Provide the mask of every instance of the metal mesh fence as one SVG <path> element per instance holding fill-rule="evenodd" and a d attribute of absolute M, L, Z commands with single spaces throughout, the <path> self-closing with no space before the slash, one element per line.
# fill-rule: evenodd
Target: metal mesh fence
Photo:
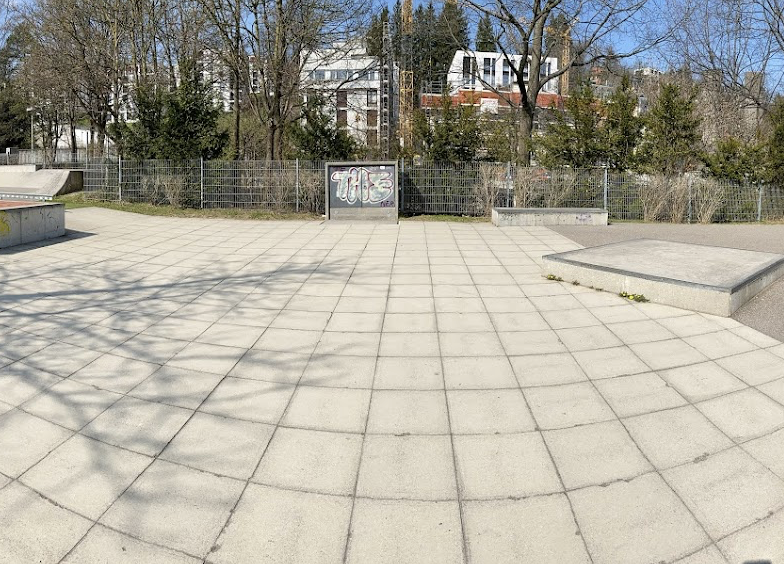
<path fill-rule="evenodd" d="M 506 163 L 414 163 L 402 160 L 399 164 L 400 201 L 402 213 L 424 214 L 488 215 L 494 206 L 550 208 L 554 207 L 607 208 L 611 219 L 682 222 L 743 222 L 784 219 L 784 187 L 734 182 L 703 177 L 697 173 L 677 176 L 651 176 L 596 169 L 568 169 L 550 170 L 534 167 L 521 167 Z M 120 200 L 187 207 L 218 208 L 249 207 L 277 211 L 300 211 L 324 213 L 324 163 L 315 161 L 132 161 L 107 158 L 87 161 L 85 168 L 84 182 L 86 197 L 107 200 Z"/>
<path fill-rule="evenodd" d="M 208 161 L 203 163 L 203 183 L 202 206 L 210 208 L 252 207 L 273 210 L 299 210 L 313 212 L 324 211 L 324 168 L 323 163 L 309 161 Z"/>
<path fill-rule="evenodd" d="M 513 174 L 511 165 L 488 163 L 478 163 L 446 164 L 430 163 L 422 165 L 407 165 L 401 162 L 399 184 L 402 193 L 401 208 L 403 212 L 412 213 L 470 215 L 487 215 L 493 206 L 510 206 L 513 189 Z"/>

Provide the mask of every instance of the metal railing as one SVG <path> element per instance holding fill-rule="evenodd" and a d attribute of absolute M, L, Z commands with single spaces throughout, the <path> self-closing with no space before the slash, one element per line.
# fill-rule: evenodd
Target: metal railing
<path fill-rule="evenodd" d="M 400 208 L 402 213 L 421 214 L 488 215 L 494 206 L 523 207 L 592 207 L 608 209 L 611 219 L 680 222 L 744 222 L 784 219 L 784 187 L 736 182 L 704 177 L 697 173 L 674 176 L 650 176 L 604 169 L 549 169 L 516 166 L 510 163 L 413 163 L 407 160 L 399 163 Z M 257 208 L 269 210 L 324 213 L 324 163 L 316 161 L 200 161 L 132 160 L 105 158 L 88 160 L 85 164 L 84 185 L 87 197 L 105 200 L 140 202 L 198 208 Z"/>
<path fill-rule="evenodd" d="M 35 165 L 41 168 L 61 168 L 82 169 L 86 166 L 87 162 L 96 159 L 96 152 L 91 149 L 77 149 L 75 152 L 69 149 L 58 149 L 55 151 L 45 151 L 41 149 L 20 149 L 0 154 L 0 166 L 11 165 Z"/>

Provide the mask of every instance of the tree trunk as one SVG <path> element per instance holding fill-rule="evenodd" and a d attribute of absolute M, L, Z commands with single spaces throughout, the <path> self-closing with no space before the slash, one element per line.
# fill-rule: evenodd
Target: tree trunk
<path fill-rule="evenodd" d="M 235 71 L 234 100 L 234 145 L 233 156 L 234 160 L 239 160 L 240 156 L 240 122 L 241 118 L 240 107 L 240 102 L 239 98 L 240 94 L 239 79 L 239 72 Z"/>
<path fill-rule="evenodd" d="M 518 147 L 517 148 L 519 157 L 523 166 L 530 166 L 531 162 L 533 125 L 534 121 L 534 112 L 525 106 L 521 109 L 518 121 L 519 125 Z"/>
<path fill-rule="evenodd" d="M 75 121 L 72 116 L 69 119 L 70 138 L 71 150 L 71 159 L 74 163 L 77 159 L 77 154 L 78 152 L 77 147 L 77 143 L 75 127 Z"/>
<path fill-rule="evenodd" d="M 234 78 L 234 159 L 239 161 L 240 155 L 240 125 L 241 121 L 240 108 L 240 83 L 242 58 L 240 54 L 241 45 L 240 28 L 241 24 L 239 7 L 235 11 L 235 26 L 234 33 L 235 37 L 234 54 L 235 61 Z"/>

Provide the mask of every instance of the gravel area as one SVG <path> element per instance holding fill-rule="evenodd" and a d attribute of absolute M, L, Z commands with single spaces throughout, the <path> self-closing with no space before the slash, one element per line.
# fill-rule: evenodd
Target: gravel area
<path fill-rule="evenodd" d="M 784 254 L 784 225 L 759 225 L 755 224 L 743 225 L 723 225 L 719 224 L 703 225 L 623 223 L 606 226 L 563 226 L 552 228 L 557 232 L 586 247 L 641 238 L 647 238 L 726 247 Z M 742 323 L 779 340 L 784 340 L 784 279 L 783 277 L 734 313 L 733 318 Z"/>

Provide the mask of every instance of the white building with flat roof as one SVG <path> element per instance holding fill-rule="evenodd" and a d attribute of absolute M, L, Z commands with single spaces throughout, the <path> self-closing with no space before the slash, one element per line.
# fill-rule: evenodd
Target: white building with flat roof
<path fill-rule="evenodd" d="M 449 67 L 446 79 L 448 93 L 454 103 L 479 106 L 482 111 L 497 114 L 500 110 L 519 105 L 522 97 L 512 68 L 518 68 L 522 59 L 522 55 L 509 55 L 508 59 L 503 53 L 477 51 L 457 50 Z M 560 79 L 557 77 L 545 82 L 537 98 L 537 106 L 543 107 L 560 106 L 562 102 L 559 90 Z M 421 94 L 421 107 L 436 107 L 440 104 L 441 92 L 431 92 Z M 558 58 L 548 56 L 543 63 L 540 74 L 544 77 L 558 71 Z M 530 68 L 530 63 L 525 68 L 524 75 L 527 79 Z"/>
<path fill-rule="evenodd" d="M 448 70 L 447 81 L 451 89 L 455 90 L 467 88 L 478 91 L 507 91 L 520 93 L 512 68 L 519 68 L 522 59 L 522 55 L 510 55 L 506 57 L 503 53 L 495 52 L 471 51 L 457 50 Z M 558 59 L 553 57 L 547 57 L 543 63 L 540 72 L 542 78 L 558 70 Z M 552 93 L 558 93 L 558 78 L 546 82 L 541 92 Z M 530 63 L 525 66 L 524 77 L 528 78 Z"/>

